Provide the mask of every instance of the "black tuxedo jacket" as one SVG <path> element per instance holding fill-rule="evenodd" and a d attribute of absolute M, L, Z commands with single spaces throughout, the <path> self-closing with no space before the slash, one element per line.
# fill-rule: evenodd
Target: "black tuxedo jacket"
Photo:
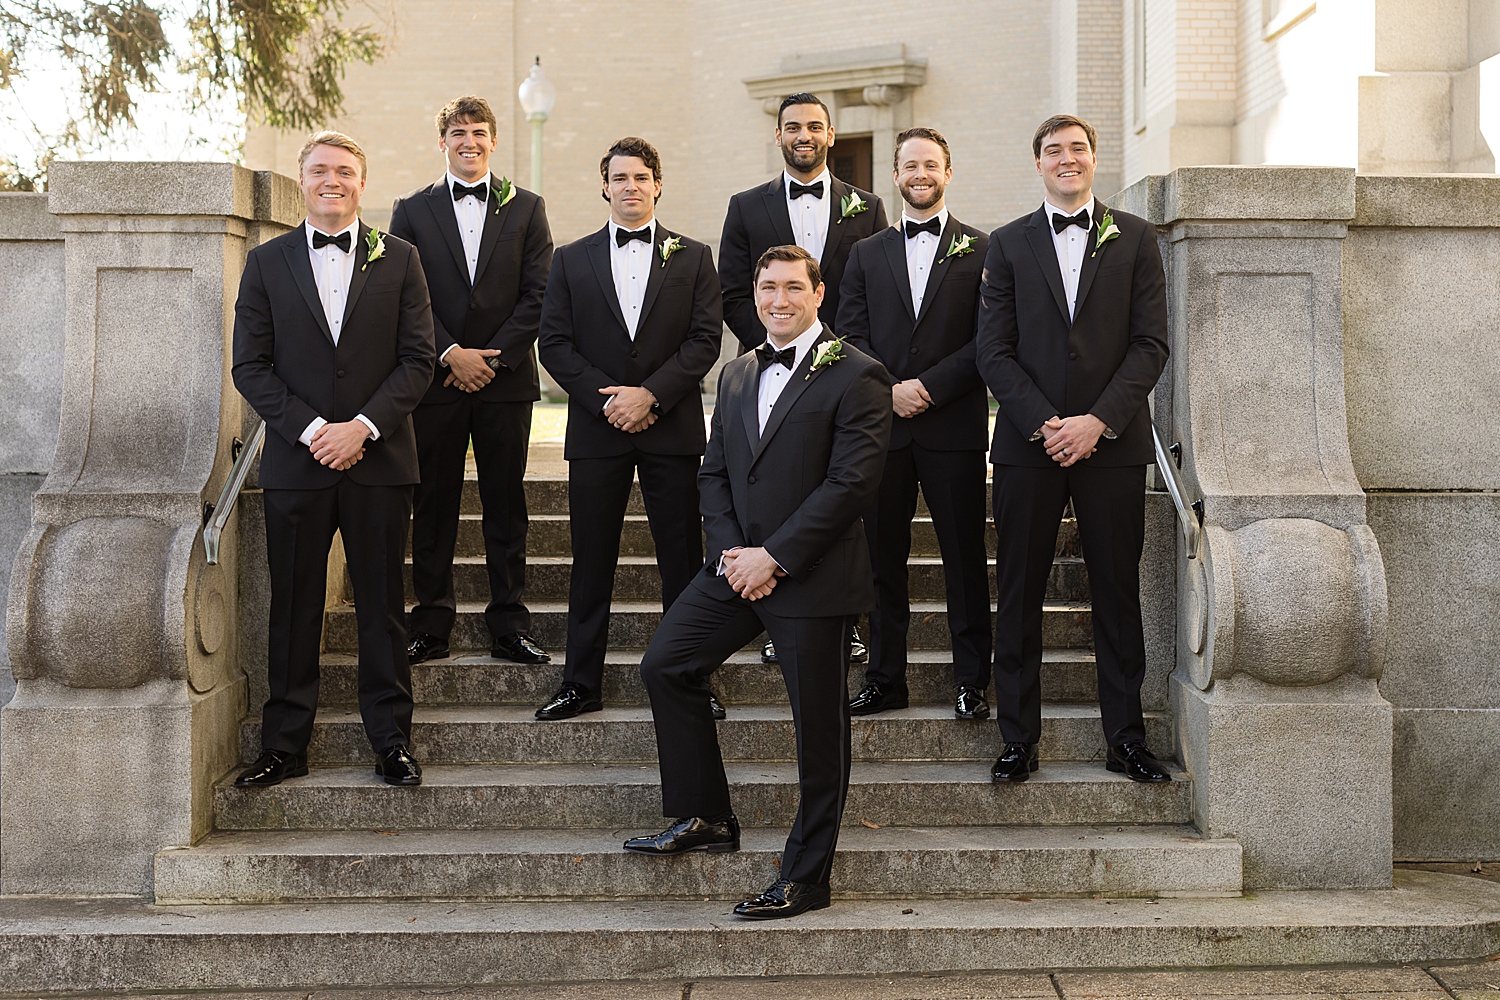
<path fill-rule="evenodd" d="M 727 325 L 747 350 L 765 343 L 767 335 L 754 307 L 753 266 L 769 247 L 796 244 L 787 207 L 784 173 L 779 173 L 771 182 L 731 196 L 720 242 L 719 274 Z M 863 212 L 841 220 L 840 209 L 842 199 L 857 189 L 835 177 L 832 181 L 829 225 L 824 247 L 818 259 L 826 294 L 818 318 L 837 330 L 841 277 L 852 246 L 889 225 L 881 199 L 862 189 L 858 195 L 870 206 Z"/>
<path fill-rule="evenodd" d="M 543 364 L 570 396 L 565 458 L 600 458 L 624 454 L 634 449 L 653 454 L 701 455 L 706 447 L 700 384 L 719 357 L 722 332 L 722 299 L 708 246 L 665 229 L 658 219 L 647 288 L 634 342 L 630 339 L 612 279 L 609 226 L 556 250 L 543 302 L 539 343 Z M 617 429 L 601 413 L 607 398 L 597 391 L 610 385 L 644 386 L 657 398 L 658 419 L 650 428 L 632 435 Z M 663 263 L 660 252 L 663 243 L 675 236 L 683 245 Z"/>
<path fill-rule="evenodd" d="M 1118 435 L 1115 440 L 1100 437 L 1091 465 L 1105 467 L 1149 464 L 1155 460 L 1147 399 L 1168 359 L 1165 281 L 1155 228 L 1142 219 L 1116 210 L 1111 215 L 1121 234 L 1095 250 L 1098 220 L 1108 210 L 1099 202 L 1086 249 L 1071 324 L 1050 225 L 1043 207 L 992 232 L 986 257 L 976 347 L 977 367 L 1000 405 L 991 452 L 993 464 L 1041 467 L 1054 465 L 1041 442 L 1028 440 L 1048 418 L 1092 413 Z"/>
<path fill-rule="evenodd" d="M 874 606 L 873 575 L 860 517 L 873 498 L 884 469 L 892 417 L 890 378 L 880 362 L 845 344 L 843 359 L 811 373 L 815 349 L 807 353 L 773 408 L 763 434 L 758 430 L 759 360 L 754 353 L 743 354 L 722 369 L 709 444 L 699 475 L 700 504 L 704 519 L 711 591 L 726 601 L 734 596 L 731 586 L 716 571 L 721 552 L 739 546 L 763 546 L 787 573 L 764 601 L 768 611 L 787 618 L 855 615 Z M 833 339 L 826 325 L 818 343 Z"/>
<path fill-rule="evenodd" d="M 353 250 L 356 259 L 338 344 L 334 344 L 320 301 L 308 251 L 304 225 L 254 248 L 248 255 L 235 308 L 232 376 L 237 389 L 269 426 L 257 480 L 262 489 L 316 489 L 334 485 L 344 476 L 368 486 L 410 485 L 419 482 L 418 455 L 410 416 L 432 380 L 435 355 L 428 290 L 418 253 L 412 245 L 386 233 L 384 256 L 367 262 L 369 228 L 361 221 Z M 344 473 L 320 464 L 298 439 L 315 417 L 342 423 L 361 413 L 375 424 L 381 436 L 365 443 L 365 457 Z"/>
<path fill-rule="evenodd" d="M 424 267 L 432 304 L 435 346 L 439 357 L 454 344 L 469 349 L 498 349 L 502 367 L 475 398 L 494 402 L 533 401 L 541 398 L 533 347 L 537 337 L 541 305 L 554 247 L 542 198 L 519 187 L 503 209 L 499 204 L 499 182 L 491 175 L 489 200 L 474 279 L 471 285 L 447 178 L 398 198 L 393 206 L 389 231 L 425 253 Z M 452 402 L 466 394 L 455 385 L 444 387 L 447 370 L 439 364 L 424 403 Z"/>
<path fill-rule="evenodd" d="M 906 255 L 906 237 L 901 229 L 889 227 L 852 247 L 843 271 L 837 331 L 856 347 L 882 361 L 894 382 L 918 377 L 933 399 L 929 409 L 912 418 L 894 417 L 890 448 L 903 448 L 914 440 L 924 448 L 937 451 L 982 450 L 988 441 L 988 399 L 975 362 L 974 334 L 978 311 L 979 289 L 989 237 L 961 223 L 950 211 L 928 277 L 920 314 L 914 311 Z M 961 235 L 972 238 L 971 251 L 944 259 L 948 249 Z"/>

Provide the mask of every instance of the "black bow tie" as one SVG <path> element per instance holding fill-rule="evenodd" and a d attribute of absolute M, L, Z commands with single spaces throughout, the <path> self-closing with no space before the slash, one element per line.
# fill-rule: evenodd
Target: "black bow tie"
<path fill-rule="evenodd" d="M 488 183 L 482 183 L 472 186 L 466 186 L 455 181 L 452 185 L 452 195 L 454 202 L 459 201 L 468 196 L 473 196 L 482 203 L 487 202 L 489 193 Z"/>
<path fill-rule="evenodd" d="M 346 253 L 350 252 L 352 244 L 352 232 L 346 231 L 337 236 L 331 236 L 313 229 L 312 238 L 312 245 L 314 250 L 320 249 L 331 244 Z"/>
<path fill-rule="evenodd" d="M 1053 213 L 1052 220 L 1055 233 L 1060 234 L 1070 226 L 1077 226 L 1086 230 L 1090 229 L 1091 223 L 1088 209 L 1084 209 L 1074 216 L 1067 216 Z"/>
<path fill-rule="evenodd" d="M 768 342 L 757 348 L 756 353 L 760 363 L 761 372 L 779 362 L 789 370 L 795 369 L 796 351 L 795 347 L 791 346 L 779 351 L 775 350 Z"/>
<path fill-rule="evenodd" d="M 811 184 L 805 185 L 795 181 L 789 181 L 789 197 L 794 200 L 804 195 L 810 194 L 817 198 L 822 199 L 824 185 L 821 180 Z"/>
<path fill-rule="evenodd" d="M 911 239 L 924 232 L 931 234 L 935 237 L 939 237 L 941 232 L 940 221 L 938 217 L 934 217 L 924 222 L 917 222 L 910 220 L 904 221 L 906 239 Z"/>
<path fill-rule="evenodd" d="M 638 230 L 630 231 L 617 227 L 615 234 L 618 247 L 625 247 L 627 243 L 633 240 L 638 240 L 644 243 L 650 244 L 652 240 L 652 230 L 649 226 Z"/>

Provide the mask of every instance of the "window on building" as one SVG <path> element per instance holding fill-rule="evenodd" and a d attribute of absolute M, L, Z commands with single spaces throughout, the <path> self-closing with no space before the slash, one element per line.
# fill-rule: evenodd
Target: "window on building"
<path fill-rule="evenodd" d="M 868 135 L 847 137 L 843 135 L 835 135 L 835 144 L 829 154 L 831 172 L 836 177 L 863 190 L 871 190 L 873 181 L 873 166 L 872 162 L 873 144 L 872 137 Z"/>
<path fill-rule="evenodd" d="M 1134 0 L 1133 21 L 1133 64 L 1132 111 L 1133 124 L 1138 133 L 1146 128 L 1147 44 L 1147 0 Z"/>

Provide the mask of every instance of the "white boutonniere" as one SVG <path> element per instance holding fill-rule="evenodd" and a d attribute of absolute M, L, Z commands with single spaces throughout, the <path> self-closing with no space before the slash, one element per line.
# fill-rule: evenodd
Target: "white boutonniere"
<path fill-rule="evenodd" d="M 662 262 L 661 267 L 665 267 L 667 262 L 674 253 L 684 248 L 682 241 L 679 237 L 673 236 L 663 241 L 659 249 Z"/>
<path fill-rule="evenodd" d="M 857 191 L 852 191 L 847 195 L 843 197 L 840 204 L 841 216 L 836 224 L 840 224 L 845 219 L 862 213 L 868 210 L 868 203 L 862 199 Z"/>
<path fill-rule="evenodd" d="M 382 233 L 376 227 L 371 227 L 366 236 L 367 248 L 366 260 L 361 268 L 362 271 L 367 269 L 369 264 L 383 258 L 385 251 L 385 246 Z"/>
<path fill-rule="evenodd" d="M 975 237 L 965 234 L 955 234 L 946 253 L 939 263 L 946 261 L 949 257 L 955 257 L 974 252 Z"/>
<path fill-rule="evenodd" d="M 844 355 L 842 349 L 844 342 L 842 336 L 832 340 L 824 342 L 818 346 L 808 373 L 804 380 L 810 379 L 812 374 L 843 359 Z"/>
<path fill-rule="evenodd" d="M 1095 247 L 1091 256 L 1096 256 L 1103 244 L 1120 236 L 1121 232 L 1114 223 L 1110 212 L 1107 209 L 1099 220 Z"/>
<path fill-rule="evenodd" d="M 499 187 L 496 193 L 498 202 L 495 214 L 498 215 L 501 209 L 515 197 L 516 191 L 515 187 L 509 179 L 502 176 Z"/>

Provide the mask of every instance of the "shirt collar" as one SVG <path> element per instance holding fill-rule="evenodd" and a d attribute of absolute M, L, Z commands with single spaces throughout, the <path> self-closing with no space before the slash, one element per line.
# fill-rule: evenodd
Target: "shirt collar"
<path fill-rule="evenodd" d="M 945 206 L 934 218 L 938 219 L 939 223 L 939 232 L 946 228 L 949 215 L 948 211 Z M 916 223 L 924 220 L 918 220 L 911 218 L 904 210 L 901 217 L 902 221 L 901 229 L 904 235 L 905 227 L 905 223 L 909 221 Z"/>
<path fill-rule="evenodd" d="M 451 195 L 454 184 L 460 184 L 467 187 L 471 187 L 481 183 L 492 186 L 491 183 L 490 175 L 486 174 L 484 178 L 471 184 L 458 178 L 450 172 L 445 171 L 445 178 Z"/>
<path fill-rule="evenodd" d="M 821 333 L 824 326 L 820 319 L 815 319 L 811 326 L 788 345 L 796 350 L 795 362 L 794 367 L 801 361 Z M 778 348 L 768 335 L 766 343 L 773 351 L 784 350 L 786 348 Z"/>
<path fill-rule="evenodd" d="M 824 184 L 822 198 L 827 198 L 831 193 L 831 176 L 829 170 L 825 163 L 824 170 L 808 184 L 816 184 L 821 180 Z M 783 175 L 784 192 L 789 196 L 791 183 L 795 180 L 784 168 Z"/>
<path fill-rule="evenodd" d="M 351 233 L 350 247 L 352 251 L 358 235 L 359 220 L 356 216 L 355 222 L 336 233 L 326 234 L 334 237 L 341 236 L 345 231 Z M 308 247 L 312 249 L 313 232 L 317 231 L 309 219 L 304 221 L 305 236 Z"/>
<path fill-rule="evenodd" d="M 610 245 L 614 247 L 618 247 L 616 232 L 622 228 L 610 218 L 607 222 L 607 226 L 609 234 Z M 655 239 L 655 233 L 656 221 L 653 214 L 653 217 L 647 225 L 630 230 L 625 230 L 628 232 L 635 232 L 644 229 L 649 229 L 653 235 L 651 241 L 654 245 Z"/>
<path fill-rule="evenodd" d="M 1067 212 L 1044 199 L 1044 208 L 1049 224 L 1053 215 L 1062 215 L 1066 217 L 1076 215 L 1076 212 Z M 1091 223 L 1097 220 L 1097 199 L 1092 197 L 1085 207 L 1088 212 Z"/>

